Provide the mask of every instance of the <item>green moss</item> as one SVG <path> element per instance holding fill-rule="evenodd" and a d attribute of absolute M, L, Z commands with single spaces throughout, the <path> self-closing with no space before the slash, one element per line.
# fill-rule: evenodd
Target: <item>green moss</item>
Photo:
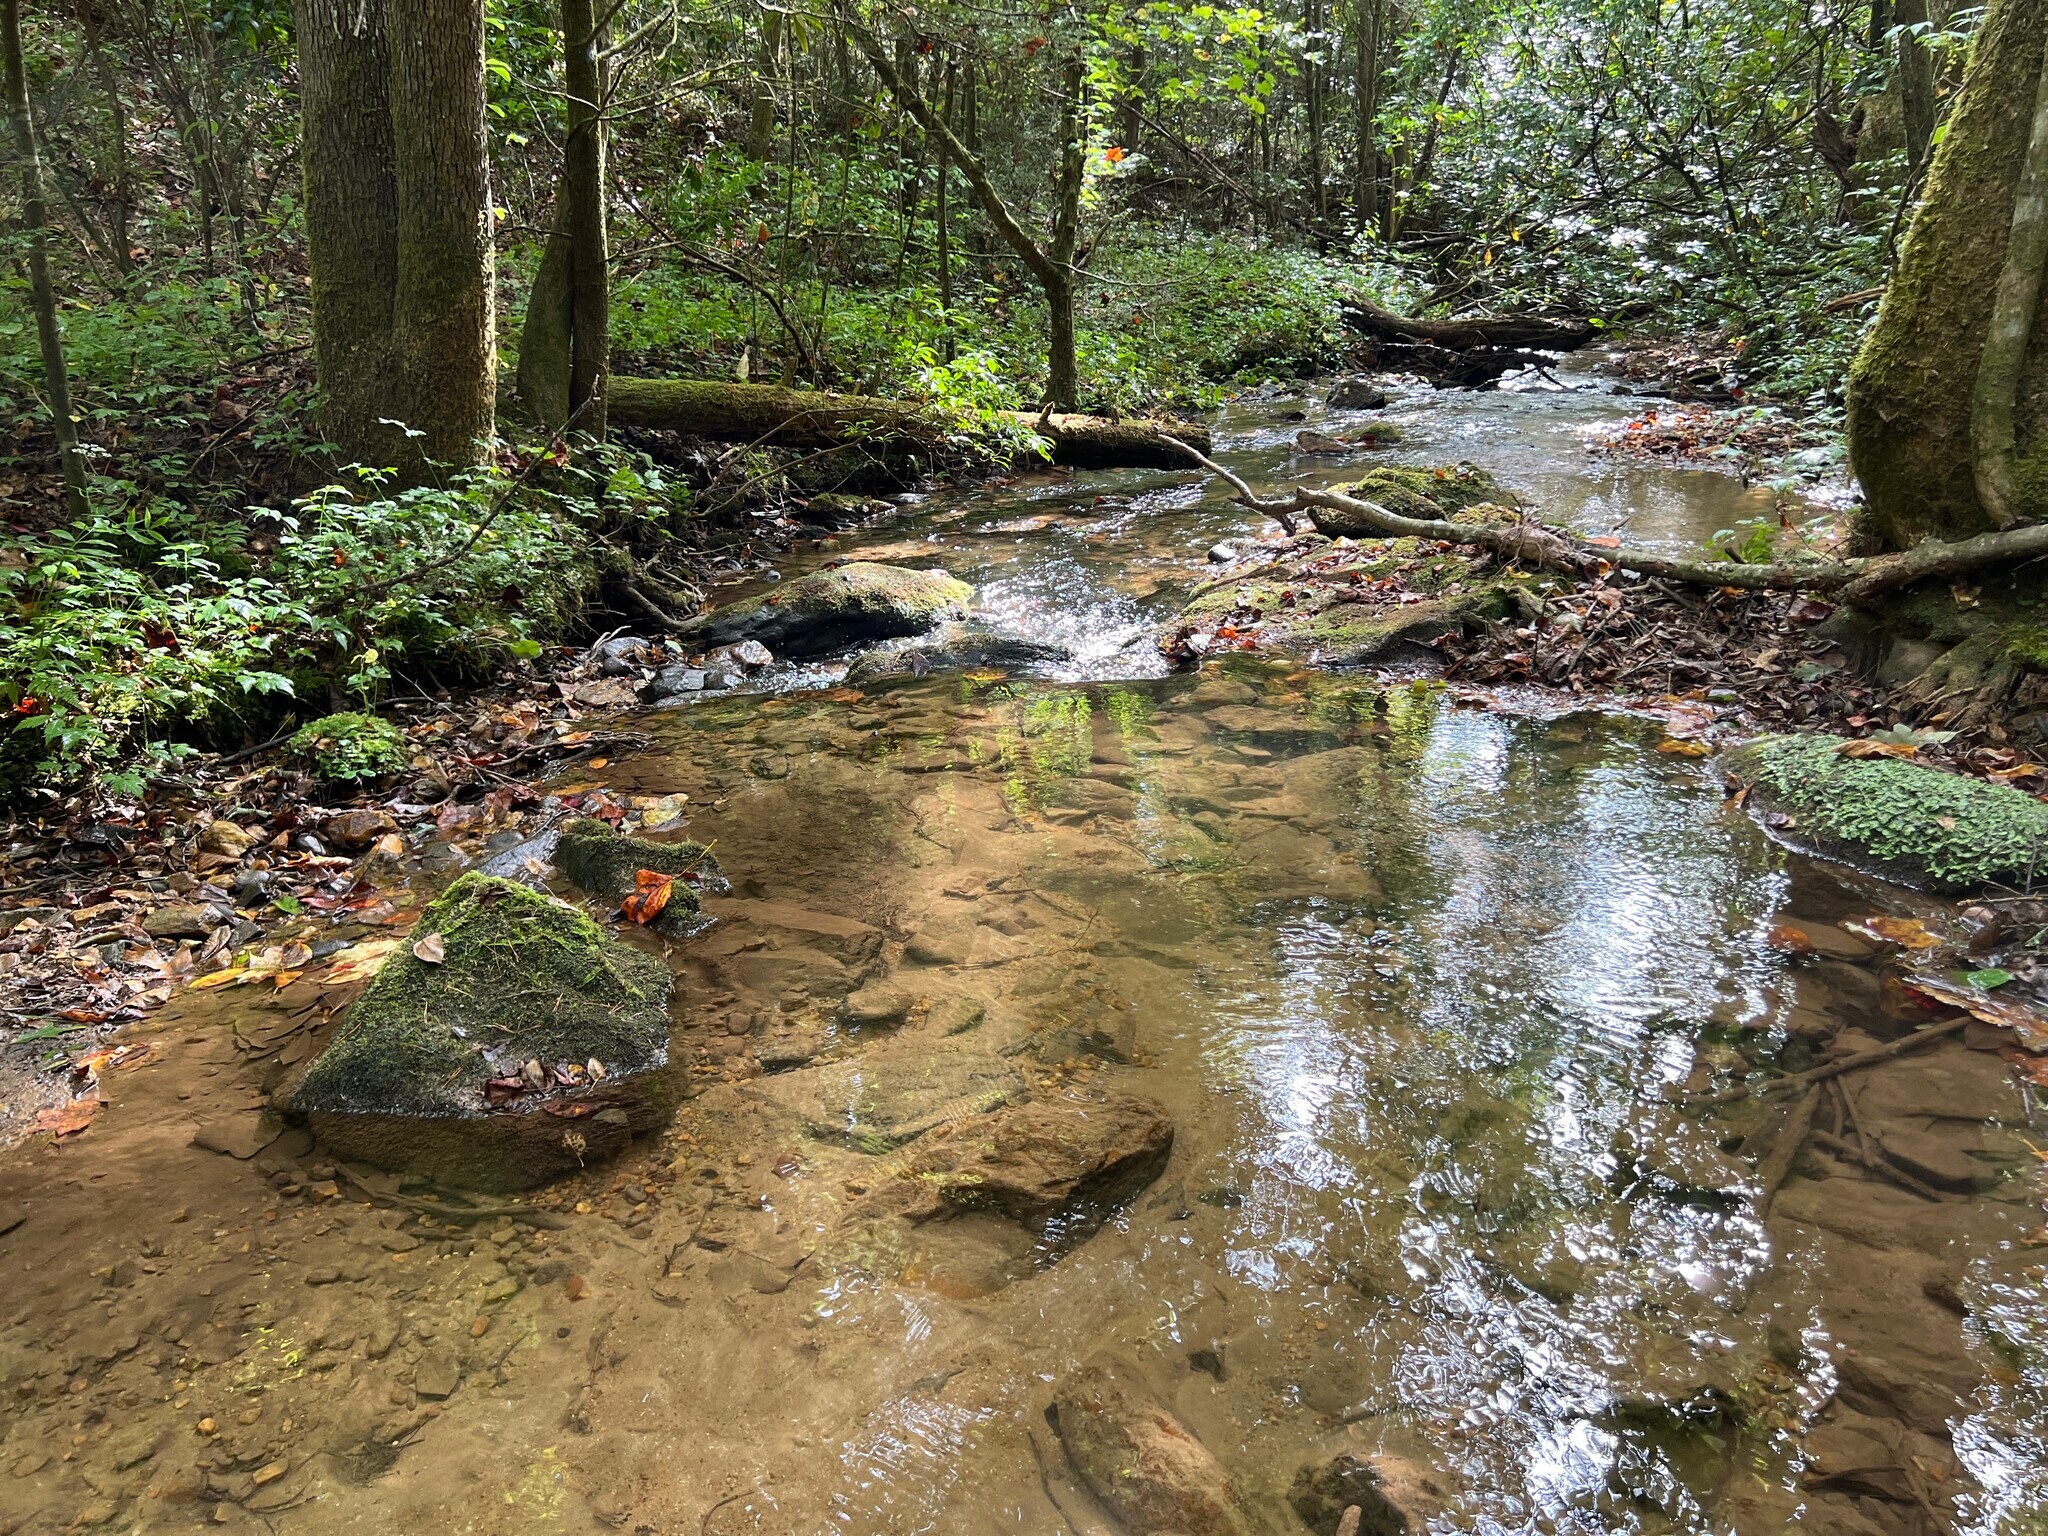
<path fill-rule="evenodd" d="M 1460 514 L 1481 506 L 1501 506 L 1513 500 L 1489 474 L 1469 463 L 1432 469 L 1388 466 L 1375 468 L 1355 482 L 1334 487 L 1339 493 L 1374 503 L 1399 516 L 1424 520 L 1460 519 Z M 1341 511 L 1316 507 L 1310 514 L 1319 530 L 1331 536 L 1372 537 L 1378 532 L 1373 526 L 1348 519 Z"/>
<path fill-rule="evenodd" d="M 1751 787 L 1751 804 L 1791 819 L 1779 828 L 1789 839 L 1825 855 L 1864 865 L 1936 890 L 1964 891 L 1992 884 L 2027 886 L 2048 848 L 2048 806 L 2011 786 L 1988 783 L 1894 758 L 1851 759 L 1840 754 L 1844 738 L 1814 735 L 1765 737 L 1732 750 L 1724 762 L 1730 775 Z"/>
<path fill-rule="evenodd" d="M 2048 629 L 2037 626 L 2027 626 L 2008 631 L 2004 652 L 2006 659 L 2019 666 L 2031 671 L 2048 672 Z"/>
<path fill-rule="evenodd" d="M 610 939 L 590 917 L 529 887 L 470 872 L 427 907 L 413 933 L 354 1004 L 342 1029 L 309 1071 L 293 1100 L 297 1110 L 454 1117 L 482 1112 L 484 1082 L 535 1058 L 546 1065 L 597 1059 L 613 1076 L 652 1069 L 667 1061 L 669 970 L 657 959 Z M 444 954 L 436 963 L 415 953 L 428 936 L 439 936 Z"/>
<path fill-rule="evenodd" d="M 575 884 L 591 894 L 621 900 L 635 889 L 637 873 L 644 869 L 675 876 L 718 878 L 722 872 L 706 845 L 694 841 L 662 842 L 622 835 L 602 821 L 580 817 L 561 826 L 554 862 Z M 665 915 L 695 913 L 700 907 L 698 893 L 680 880 L 673 887 Z"/>
<path fill-rule="evenodd" d="M 921 634 L 950 618 L 962 618 L 973 588 L 942 571 L 917 570 L 869 562 L 856 562 L 796 578 L 761 596 L 722 608 L 686 627 L 685 640 L 708 647 L 755 639 L 779 654 L 820 655 L 861 642 Z"/>
<path fill-rule="evenodd" d="M 404 769 L 410 759 L 404 733 L 388 721 L 358 712 L 342 712 L 315 719 L 295 733 L 286 746 L 290 754 L 308 763 L 319 777 L 334 783 L 354 783 L 378 778 Z"/>

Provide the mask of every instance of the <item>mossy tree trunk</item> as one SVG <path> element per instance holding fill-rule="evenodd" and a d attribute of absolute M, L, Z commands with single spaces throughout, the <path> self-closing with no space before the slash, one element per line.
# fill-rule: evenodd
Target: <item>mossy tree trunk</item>
<path fill-rule="evenodd" d="M 604 29 L 595 0 L 563 0 L 569 132 L 565 148 L 565 187 L 571 321 L 570 419 L 578 430 L 600 440 L 606 432 L 606 384 L 609 372 L 609 290 L 605 119 L 607 87 L 604 53 Z"/>
<path fill-rule="evenodd" d="M 53 434 L 58 450 L 67 512 L 80 517 L 88 510 L 83 466 L 71 404 L 68 371 L 46 246 L 46 217 L 41 156 L 26 82 L 19 0 L 0 0 L 0 62 L 4 67 L 7 108 L 15 138 L 22 182 L 21 219 L 28 238 L 27 261 Z"/>
<path fill-rule="evenodd" d="M 489 191 L 483 0 L 405 0 L 390 6 L 391 115 L 398 196 L 398 262 L 392 312 L 393 359 L 392 415 L 418 433 L 417 450 L 428 460 L 453 466 L 478 463 L 494 430 L 496 359 L 492 213 Z"/>
<path fill-rule="evenodd" d="M 1868 500 L 1872 531 L 1889 548 L 1902 549 L 1927 538 L 1957 539 L 1985 532 L 2008 520 L 1986 506 L 1978 489 L 1972 423 L 2002 278 L 2028 221 L 2015 216 L 2030 150 L 2048 26 L 2048 0 L 1991 0 L 1971 51 L 1961 91 L 1932 162 L 1925 197 L 1905 240 L 1896 273 L 1850 376 L 1848 437 L 1852 461 Z M 2013 516 L 2025 522 L 2048 516 L 2048 341 L 2037 309 L 2011 379 Z"/>
<path fill-rule="evenodd" d="M 392 414 L 390 396 L 392 309 L 398 265 L 398 196 L 389 94 L 390 61 L 382 5 L 352 0 L 296 0 L 296 25 L 303 120 L 302 152 L 306 223 L 312 283 L 315 362 L 325 398 L 321 428 L 345 459 L 366 463 L 388 462 L 398 438 L 379 422 Z"/>

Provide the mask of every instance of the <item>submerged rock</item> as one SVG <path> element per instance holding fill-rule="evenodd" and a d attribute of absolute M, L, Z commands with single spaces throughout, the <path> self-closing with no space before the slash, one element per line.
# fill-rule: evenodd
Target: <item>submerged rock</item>
<path fill-rule="evenodd" d="M 679 637 L 692 645 L 725 646 L 753 640 L 784 656 L 818 656 L 861 643 L 926 633 L 946 620 L 962 618 L 973 588 L 941 571 L 924 571 L 866 562 L 856 562 L 796 578 L 759 597 L 726 606 L 689 623 Z"/>
<path fill-rule="evenodd" d="M 896 677 L 914 676 L 984 667 L 1007 670 L 1072 659 L 1072 652 L 1061 646 L 1000 634 L 969 622 L 943 625 L 935 634 L 913 646 L 874 651 L 857 659 L 848 670 L 846 682 L 860 684 Z"/>
<path fill-rule="evenodd" d="M 1404 1459 L 1384 1455 L 1367 1459 L 1345 1452 L 1324 1463 L 1302 1466 L 1289 1488 L 1288 1502 L 1304 1525 L 1317 1536 L 1336 1536 L 1346 1509 L 1355 1506 L 1362 1512 L 1356 1536 L 1420 1536 L 1448 1501 L 1447 1489 L 1427 1472 Z"/>
<path fill-rule="evenodd" d="M 1251 1536 L 1254 1527 L 1235 1486 L 1211 1452 L 1121 1364 L 1099 1358 L 1074 1371 L 1058 1388 L 1054 1401 L 1059 1437 L 1078 1473 L 1098 1498 L 1133 1536 Z"/>
<path fill-rule="evenodd" d="M 888 1152 L 951 1122 L 973 1120 L 1026 1094 L 1026 1083 L 1015 1067 L 988 1052 L 943 1050 L 921 1040 L 906 1041 L 869 1051 L 854 1059 L 786 1072 L 751 1086 L 750 1093 L 798 1116 L 808 1134 L 875 1154 Z"/>
<path fill-rule="evenodd" d="M 1120 1092 L 1075 1092 L 1019 1103 L 931 1132 L 908 1154 L 908 1216 L 918 1220 L 956 1210 L 990 1210 L 1035 1224 L 1085 1205 L 1099 1210 L 1131 1196 L 1158 1176 L 1170 1155 L 1175 1130 L 1163 1106 L 1153 1100 Z"/>
<path fill-rule="evenodd" d="M 315 1133 L 341 1156 L 477 1188 L 508 1189 L 530 1186 L 612 1153 L 663 1118 L 673 1098 L 667 1076 L 671 974 L 659 960 L 610 939 L 587 915 L 516 883 L 471 872 L 426 908 L 417 927 L 349 1011 L 342 1027 L 290 1096 L 290 1108 L 309 1116 Z"/>
<path fill-rule="evenodd" d="M 1723 759 L 1724 775 L 1749 789 L 1748 803 L 1774 834 L 1795 846 L 1937 892 L 1958 893 L 1993 884 L 2027 887 L 2048 852 L 2048 806 L 2012 786 L 1989 783 L 1891 757 L 1853 758 L 1842 755 L 1846 739 L 1827 735 L 1767 736 L 1732 749 Z"/>
<path fill-rule="evenodd" d="M 596 818 L 576 818 L 561 826 L 552 857 L 557 866 L 577 886 L 595 896 L 617 901 L 635 892 L 639 871 L 646 870 L 677 877 L 656 925 L 672 931 L 686 923 L 700 911 L 700 889 L 724 889 L 723 873 L 706 845 L 694 841 L 662 842 L 622 834 Z"/>

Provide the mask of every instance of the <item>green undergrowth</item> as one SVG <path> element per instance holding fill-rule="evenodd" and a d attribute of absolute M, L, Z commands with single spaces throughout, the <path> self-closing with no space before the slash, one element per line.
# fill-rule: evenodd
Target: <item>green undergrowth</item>
<path fill-rule="evenodd" d="M 298 1110 L 457 1116 L 481 1110 L 483 1082 L 536 1059 L 545 1066 L 598 1060 L 611 1076 L 660 1066 L 666 1059 L 670 973 L 662 961 L 611 939 L 589 916 L 528 887 L 473 872 L 461 877 L 424 910 L 418 926 L 354 1004 L 340 1033 L 310 1068 L 293 1101 Z M 439 938 L 441 958 L 430 959 L 423 940 Z"/>
<path fill-rule="evenodd" d="M 312 768 L 318 776 L 332 783 L 349 784 L 371 781 L 405 768 L 409 756 L 403 732 L 387 721 L 358 712 L 340 712 L 311 721 L 296 732 L 287 744 L 289 752 Z"/>
<path fill-rule="evenodd" d="M 1730 774 L 1751 787 L 1753 797 L 1767 813 L 1790 818 L 1778 828 L 1789 838 L 1830 856 L 1879 868 L 1940 891 L 1965 891 L 1991 885 L 2030 887 L 2038 864 L 2048 857 L 2048 806 L 2022 791 L 1888 757 L 1850 758 L 1840 754 L 1844 739 L 1825 735 L 1770 736 L 1734 749 L 1726 760 Z"/>

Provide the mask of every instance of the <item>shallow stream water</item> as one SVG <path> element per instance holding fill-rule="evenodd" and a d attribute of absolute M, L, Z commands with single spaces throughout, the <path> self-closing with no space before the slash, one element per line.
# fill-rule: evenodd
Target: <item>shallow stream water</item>
<path fill-rule="evenodd" d="M 1763 1212 L 1755 1159 L 1774 1112 L 1679 1104 L 1746 1053 L 1791 1063 L 1838 1030 L 1889 1041 L 1920 1022 L 1846 919 L 1940 908 L 1774 847 L 1694 760 L 1656 752 L 1657 731 L 1621 716 L 1466 708 L 1423 678 L 1343 676 L 1246 660 L 1168 677 L 1148 642 L 1215 542 L 1256 540 L 1256 523 L 1183 475 L 1041 476 L 915 507 L 822 551 L 942 565 L 976 584 L 994 622 L 1075 653 L 1040 676 L 971 671 L 848 689 L 828 667 L 773 672 L 766 688 L 647 716 L 654 745 L 576 780 L 622 797 L 683 794 L 734 884 L 705 931 L 675 944 L 677 1051 L 696 1087 L 669 1136 L 556 1192 L 546 1224 L 450 1221 L 379 1203 L 262 1115 L 262 1091 L 307 1055 L 342 998 L 312 974 L 269 995 L 196 993 L 159 1021 L 90 1136 L 0 1164 L 9 1414 L 0 1466 L 0 1531 L 229 1529 L 301 1532 L 1110 1533 L 1119 1528 L 1074 1477 L 1044 1410 L 1057 1380 L 1105 1351 L 1133 1369 L 1223 1465 L 1262 1531 L 1300 1532 L 1283 1499 L 1297 1468 L 1345 1449 L 1424 1466 L 1443 1493 L 1439 1530 L 1485 1532 L 2039 1531 L 2048 1480 L 2033 1106 L 1988 1041 L 1956 1040 L 1855 1076 L 1838 1138 L 1914 1136 L 1963 1149 L 1976 1189 L 1929 1201 L 1815 1151 Z M 1159 1100 L 1175 1127 L 1166 1171 L 1138 1193 L 1036 1230 L 991 1214 L 915 1224 L 875 1204 L 919 1119 L 972 1118 L 952 1090 L 1002 1074 L 1037 1100 L 1088 1106 L 1106 1088 Z M 1473 459 L 1553 514 L 1683 544 L 1754 512 L 1757 494 L 1720 475 L 1589 462 L 1576 430 L 1639 406 L 1590 392 L 1405 397 L 1403 460 Z M 1282 446 L 1320 407 L 1279 399 L 1227 411 L 1218 443 L 1255 484 L 1304 470 Z M 854 1027 L 842 1003 L 858 987 L 894 987 L 914 1000 L 901 1024 Z"/>

